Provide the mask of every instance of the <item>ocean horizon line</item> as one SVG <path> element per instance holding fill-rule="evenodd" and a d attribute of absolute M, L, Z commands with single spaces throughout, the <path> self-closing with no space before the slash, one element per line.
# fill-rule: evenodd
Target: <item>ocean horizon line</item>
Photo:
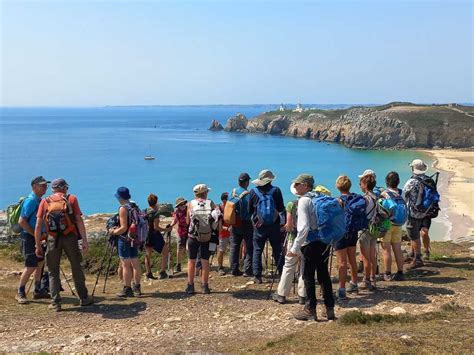
<path fill-rule="evenodd" d="M 290 103 L 292 102 L 284 103 L 235 103 L 219 104 L 215 103 L 211 104 L 135 104 L 113 105 L 42 105 L 12 106 L 8 105 L 4 106 L 0 105 L 0 109 L 49 109 L 59 108 L 64 109 L 68 108 L 73 109 L 102 108 L 143 108 L 166 107 L 227 107 L 231 106 L 242 107 L 260 107 L 286 105 L 296 106 L 298 104 L 305 106 L 342 106 L 353 107 L 364 106 L 369 107 L 373 106 L 386 105 L 392 103 L 408 103 L 418 105 L 444 105 L 453 104 L 469 106 L 474 106 L 474 102 L 424 102 L 402 101 L 388 101 L 390 102 L 378 103 L 300 103 Z"/>

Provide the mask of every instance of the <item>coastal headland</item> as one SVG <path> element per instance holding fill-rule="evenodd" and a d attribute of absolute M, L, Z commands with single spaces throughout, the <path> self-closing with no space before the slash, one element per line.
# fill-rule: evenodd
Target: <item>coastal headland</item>
<path fill-rule="evenodd" d="M 420 105 L 409 103 L 394 102 L 385 105 L 364 107 L 358 106 L 345 109 L 328 110 L 316 109 L 285 110 L 282 106 L 281 110 L 267 112 L 250 119 L 241 114 L 236 115 L 227 121 L 224 130 L 231 132 L 260 133 L 305 138 L 328 142 L 339 143 L 352 148 L 380 149 L 441 148 L 470 148 L 474 146 L 473 124 L 474 116 L 474 107 L 455 104 L 439 105 Z M 219 122 L 213 122 L 210 129 L 219 130 Z"/>

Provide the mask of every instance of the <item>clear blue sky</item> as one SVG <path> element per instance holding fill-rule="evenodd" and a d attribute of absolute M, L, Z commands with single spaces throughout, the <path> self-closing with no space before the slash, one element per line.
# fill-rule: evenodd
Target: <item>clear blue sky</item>
<path fill-rule="evenodd" d="M 473 102 L 473 3 L 469 1 L 187 1 L 33 1 L 1 1 L 1 106 L 81 106 L 145 104 L 240 104 L 294 102 L 313 103 L 381 103 L 397 100 L 417 102 Z"/>

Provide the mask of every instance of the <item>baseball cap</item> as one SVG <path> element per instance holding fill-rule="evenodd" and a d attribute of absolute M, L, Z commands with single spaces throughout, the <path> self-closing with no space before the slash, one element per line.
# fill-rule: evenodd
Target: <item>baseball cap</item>
<path fill-rule="evenodd" d="M 54 189 L 58 188 L 67 187 L 69 186 L 65 179 L 61 178 L 57 178 L 52 181 L 52 186 L 50 186 Z"/>
<path fill-rule="evenodd" d="M 247 181 L 251 179 L 248 173 L 241 173 L 239 176 L 238 180 L 241 181 Z"/>
<path fill-rule="evenodd" d="M 305 183 L 312 186 L 314 185 L 314 179 L 312 175 L 306 174 L 300 174 L 291 182 L 296 183 Z"/>
<path fill-rule="evenodd" d="M 33 178 L 31 182 L 31 185 L 38 184 L 48 184 L 52 182 L 47 180 L 42 176 L 38 176 L 38 177 Z"/>

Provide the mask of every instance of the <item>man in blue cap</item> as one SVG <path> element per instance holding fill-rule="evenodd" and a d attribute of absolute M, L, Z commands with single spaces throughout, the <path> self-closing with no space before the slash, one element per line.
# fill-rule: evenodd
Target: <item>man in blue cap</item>
<path fill-rule="evenodd" d="M 25 268 L 21 274 L 19 288 L 15 298 L 19 304 L 28 304 L 25 288 L 26 284 L 32 273 L 35 273 L 35 286 L 33 296 L 34 299 L 49 298 L 49 294 L 40 288 L 44 259 L 35 255 L 35 243 L 34 230 L 36 223 L 36 216 L 41 199 L 46 192 L 49 182 L 42 176 L 38 176 L 31 180 L 32 192 L 26 197 L 22 204 L 19 221 L 19 224 L 22 229 L 21 234 L 21 247 L 25 262 Z"/>

